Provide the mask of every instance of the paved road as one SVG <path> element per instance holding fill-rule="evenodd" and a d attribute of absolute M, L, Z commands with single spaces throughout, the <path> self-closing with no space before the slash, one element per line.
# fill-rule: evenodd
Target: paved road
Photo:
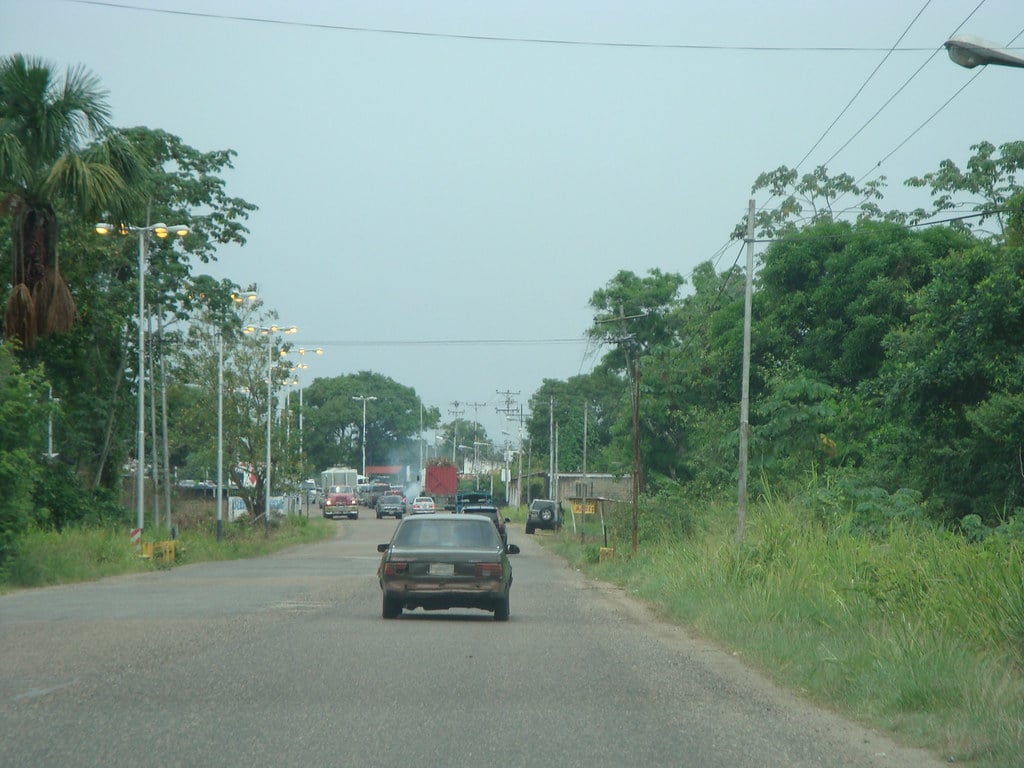
<path fill-rule="evenodd" d="M 921 753 L 897 748 L 879 735 L 829 716 L 774 688 L 723 653 L 653 619 L 618 591 L 583 579 L 518 530 L 510 538 L 524 550 L 515 558 L 511 622 L 496 623 L 483 611 L 408 612 L 398 621 L 381 620 L 375 544 L 388 540 L 396 522 L 363 516 L 357 521 L 338 521 L 336 538 L 258 560 L 190 565 L 154 573 L 0 596 L 0 765 L 12 766 L 275 766 L 485 766 L 779 768 L 934 768 L 943 764 Z"/>

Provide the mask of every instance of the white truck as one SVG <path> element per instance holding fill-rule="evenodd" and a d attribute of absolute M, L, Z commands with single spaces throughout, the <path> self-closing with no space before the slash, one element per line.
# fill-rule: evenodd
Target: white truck
<path fill-rule="evenodd" d="M 321 474 L 321 487 L 325 495 L 331 486 L 346 486 L 350 488 L 354 494 L 356 488 L 359 472 L 355 469 L 339 467 L 334 467 L 324 470 Z"/>

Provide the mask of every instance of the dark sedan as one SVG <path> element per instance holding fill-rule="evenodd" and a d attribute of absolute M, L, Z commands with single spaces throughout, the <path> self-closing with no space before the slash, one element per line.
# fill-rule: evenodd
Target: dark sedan
<path fill-rule="evenodd" d="M 400 522 L 389 543 L 377 545 L 382 557 L 378 569 L 378 576 L 383 598 L 381 615 L 386 619 L 398 618 L 403 609 L 445 610 L 452 608 L 472 608 L 493 612 L 495 621 L 507 621 L 509 617 L 512 571 L 507 555 L 519 553 L 518 546 L 504 546 L 493 523 L 486 517 L 468 514 L 411 515 Z"/>

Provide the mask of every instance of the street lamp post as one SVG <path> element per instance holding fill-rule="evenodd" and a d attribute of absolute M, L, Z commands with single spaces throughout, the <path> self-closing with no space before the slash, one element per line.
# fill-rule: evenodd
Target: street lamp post
<path fill-rule="evenodd" d="M 298 378 L 298 372 L 302 370 L 308 369 L 309 365 L 301 361 L 290 370 L 296 374 L 293 383 L 299 388 L 299 407 L 298 416 L 299 438 L 299 461 L 300 467 L 304 467 L 303 460 L 303 388 Z M 291 352 L 298 354 L 303 361 L 307 353 L 315 354 L 321 357 L 324 353 L 324 349 L 320 348 L 309 350 L 301 347 Z"/>
<path fill-rule="evenodd" d="M 218 329 L 218 393 L 217 426 L 217 465 L 216 514 L 216 536 L 218 541 L 223 540 L 223 511 L 224 501 L 223 497 L 224 479 L 223 428 L 224 388 L 224 318 L 222 314 L 221 319 L 221 325 Z M 234 303 L 239 305 L 249 301 L 255 301 L 259 298 L 255 292 L 250 291 L 243 294 L 231 294 L 231 298 Z"/>
<path fill-rule="evenodd" d="M 366 405 L 367 401 L 375 401 L 378 397 L 372 396 L 359 395 L 351 397 L 354 400 L 362 400 L 362 428 L 361 432 L 362 456 L 362 474 L 365 478 L 366 472 L 366 441 L 365 437 L 366 425 Z"/>
<path fill-rule="evenodd" d="M 269 534 L 270 501 L 271 493 L 271 471 L 272 451 L 271 447 L 272 435 L 272 400 L 273 396 L 272 385 L 273 358 L 272 347 L 273 335 L 277 333 L 288 334 L 294 333 L 298 330 L 296 326 L 282 327 L 274 325 L 267 327 L 247 326 L 245 333 L 254 333 L 259 332 L 267 337 L 267 419 L 266 442 L 265 493 L 265 507 L 264 511 L 265 533 Z"/>
<path fill-rule="evenodd" d="M 1000 47 L 974 36 L 968 35 L 962 35 L 947 40 L 944 45 L 951 60 L 962 67 L 969 68 L 991 64 L 1011 67 L 1024 68 L 1024 57 L 1009 50 Z"/>
<path fill-rule="evenodd" d="M 115 232 L 125 236 L 131 233 L 137 234 L 138 240 L 138 396 L 136 462 L 137 526 L 140 531 L 144 526 L 144 484 L 145 436 L 145 331 L 144 327 L 145 305 L 144 279 L 146 260 L 146 235 L 151 232 L 161 238 L 166 238 L 170 233 L 183 238 L 189 233 L 188 227 L 184 225 L 175 225 L 171 226 L 161 223 L 145 226 L 122 225 L 115 227 L 108 223 L 101 222 L 94 225 L 95 232 L 102 236 Z"/>
<path fill-rule="evenodd" d="M 479 490 L 479 446 L 490 446 L 491 444 L 487 442 L 475 441 L 473 442 L 474 449 L 474 460 L 473 471 L 476 478 L 476 489 Z"/>

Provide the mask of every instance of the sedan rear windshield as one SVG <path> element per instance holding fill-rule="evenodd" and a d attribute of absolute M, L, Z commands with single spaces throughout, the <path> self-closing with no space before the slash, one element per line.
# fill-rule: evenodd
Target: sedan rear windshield
<path fill-rule="evenodd" d="M 494 527 L 490 522 L 482 520 L 428 520 L 408 518 L 397 532 L 393 543 L 397 546 L 457 549 L 488 548 L 501 546 Z"/>

